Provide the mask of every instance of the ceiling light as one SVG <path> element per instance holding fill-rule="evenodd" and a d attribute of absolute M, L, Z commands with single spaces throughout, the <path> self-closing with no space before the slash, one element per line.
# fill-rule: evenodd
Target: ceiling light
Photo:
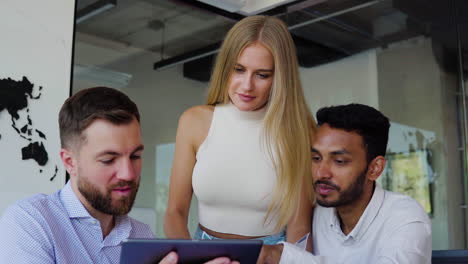
<path fill-rule="evenodd" d="M 199 1 L 216 7 L 225 10 L 229 12 L 238 12 L 241 8 L 245 6 L 247 0 L 199 0 Z"/>
<path fill-rule="evenodd" d="M 73 69 L 74 73 L 73 78 L 78 80 L 82 80 L 93 83 L 97 86 L 105 86 L 114 88 L 119 89 L 126 87 L 129 83 L 132 78 L 132 75 L 127 73 L 119 72 L 95 66 L 91 65 L 83 65 L 75 64 Z"/>
<path fill-rule="evenodd" d="M 76 24 L 78 24 L 88 19 L 104 12 L 116 6 L 116 0 L 99 0 L 94 3 L 87 6 L 81 9 L 76 12 Z"/>
<path fill-rule="evenodd" d="M 258 14 L 266 11 L 278 6 L 291 2 L 295 0 L 197 0 L 199 1 L 233 13 L 235 12 L 246 16 Z"/>

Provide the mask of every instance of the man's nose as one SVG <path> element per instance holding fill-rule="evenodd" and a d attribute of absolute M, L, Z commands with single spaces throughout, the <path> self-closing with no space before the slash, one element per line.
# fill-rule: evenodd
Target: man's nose
<path fill-rule="evenodd" d="M 135 167 L 131 159 L 127 159 L 123 160 L 121 165 L 117 174 L 117 178 L 121 180 L 129 181 L 133 181 L 138 177 L 136 168 Z"/>
<path fill-rule="evenodd" d="M 328 163 L 322 161 L 318 164 L 315 165 L 315 171 L 314 169 L 312 173 L 315 174 L 315 178 L 320 179 L 328 179 L 332 177 L 332 175 L 330 167 Z"/>

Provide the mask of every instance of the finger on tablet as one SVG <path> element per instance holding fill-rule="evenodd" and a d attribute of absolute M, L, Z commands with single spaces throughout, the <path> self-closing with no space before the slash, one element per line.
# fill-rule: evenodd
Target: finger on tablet
<path fill-rule="evenodd" d="M 221 257 L 217 258 L 205 263 L 206 264 L 230 264 L 232 263 L 230 259 L 226 257 Z"/>
<path fill-rule="evenodd" d="M 160 264 L 177 264 L 178 256 L 175 252 L 171 252 L 163 258 L 159 263 Z"/>

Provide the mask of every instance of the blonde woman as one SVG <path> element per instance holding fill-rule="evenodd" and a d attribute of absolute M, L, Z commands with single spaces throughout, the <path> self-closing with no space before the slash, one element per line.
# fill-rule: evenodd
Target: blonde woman
<path fill-rule="evenodd" d="M 171 177 L 168 207 L 166 214 L 164 228 L 168 238 L 190 238 L 187 222 L 192 193 L 196 195 L 198 201 L 199 227 L 195 235 L 196 239 L 262 239 L 265 244 L 275 244 L 280 241 L 295 242 L 309 234 L 311 227 L 311 208 L 310 141 L 316 126 L 305 101 L 299 78 L 297 58 L 294 44 L 285 24 L 277 18 L 264 16 L 253 16 L 242 19 L 229 31 L 218 54 L 208 93 L 207 104 L 190 108 L 180 117 L 176 140 L 175 156 Z"/>

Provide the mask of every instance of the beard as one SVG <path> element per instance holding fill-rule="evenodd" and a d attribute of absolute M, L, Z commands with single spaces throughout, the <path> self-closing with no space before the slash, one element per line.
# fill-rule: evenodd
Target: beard
<path fill-rule="evenodd" d="M 98 187 L 83 177 L 78 178 L 78 190 L 93 208 L 105 214 L 116 216 L 126 215 L 131 209 L 133 205 L 139 186 L 139 182 L 131 181 L 120 181 L 117 183 L 107 187 L 105 193 L 101 192 Z M 120 199 L 112 199 L 112 189 L 119 187 L 127 187 L 131 188 L 131 192 L 129 196 L 118 198 Z"/>
<path fill-rule="evenodd" d="M 367 167 L 363 172 L 361 172 L 357 178 L 347 189 L 343 190 L 337 185 L 332 183 L 331 181 L 325 180 L 317 180 L 314 184 L 314 189 L 317 189 L 317 184 L 323 184 L 335 189 L 339 195 L 337 199 L 331 201 L 323 200 L 317 195 L 316 201 L 320 206 L 327 207 L 336 207 L 348 205 L 360 198 L 363 192 L 367 171 Z"/>

